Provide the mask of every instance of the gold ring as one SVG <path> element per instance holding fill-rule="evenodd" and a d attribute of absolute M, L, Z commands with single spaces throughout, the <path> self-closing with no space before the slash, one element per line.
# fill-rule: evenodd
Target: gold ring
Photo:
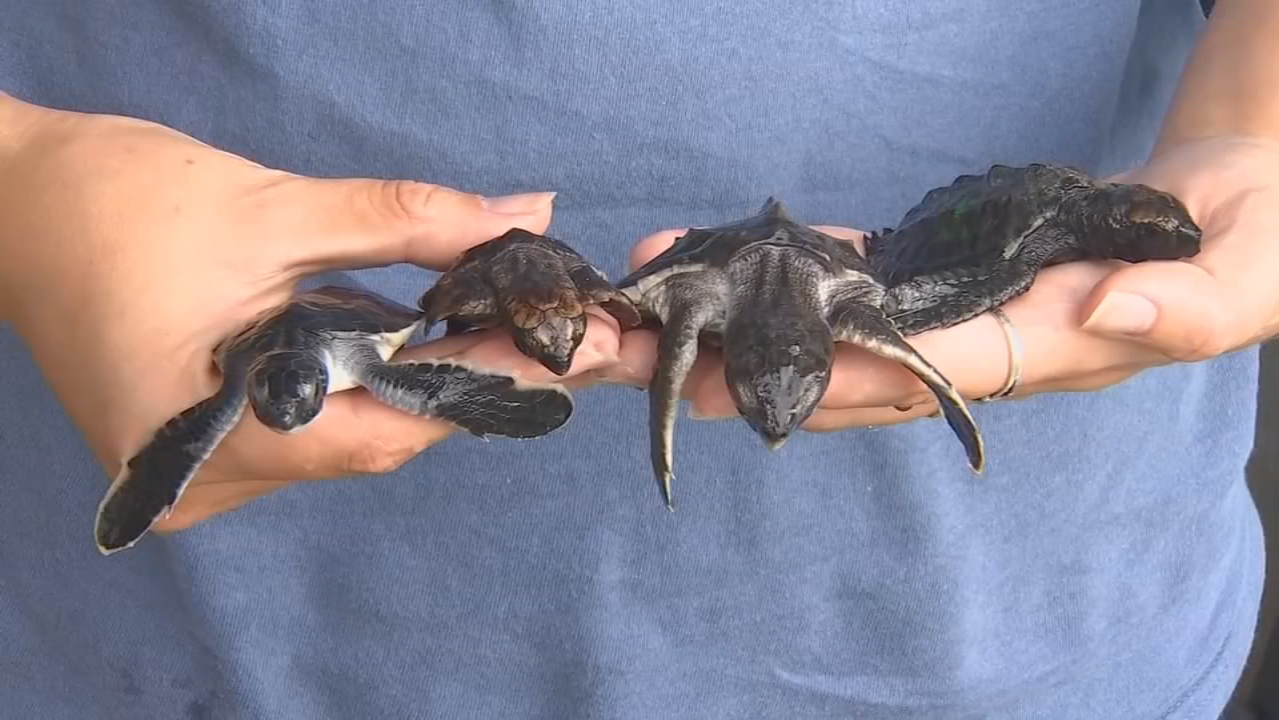
<path fill-rule="evenodd" d="M 1005 382 L 1001 388 L 986 396 L 977 399 L 977 402 L 987 402 L 1007 397 L 1012 394 L 1021 380 L 1023 345 L 1019 334 L 1004 312 L 999 308 L 993 308 L 989 310 L 999 323 L 1007 340 L 1009 360 L 1009 371 Z"/>

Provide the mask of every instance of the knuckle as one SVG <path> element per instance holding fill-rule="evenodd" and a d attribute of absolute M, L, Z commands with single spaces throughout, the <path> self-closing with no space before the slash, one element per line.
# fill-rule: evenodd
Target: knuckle
<path fill-rule="evenodd" d="M 1200 329 L 1189 337 L 1186 342 L 1182 343 L 1173 354 L 1174 359 L 1183 362 L 1198 362 L 1211 359 L 1230 351 L 1231 347 L 1230 334 L 1224 324 L 1217 324 L 1208 326 Z"/>
<path fill-rule="evenodd" d="M 936 397 L 930 392 L 926 390 L 911 393 L 903 404 L 901 405 L 910 409 L 916 409 L 922 406 L 929 407 L 936 405 Z"/>
<path fill-rule="evenodd" d="M 376 181 L 372 191 L 372 202 L 377 212 L 395 221 L 413 223 L 428 219 L 440 191 L 438 186 L 418 181 L 394 179 Z"/>

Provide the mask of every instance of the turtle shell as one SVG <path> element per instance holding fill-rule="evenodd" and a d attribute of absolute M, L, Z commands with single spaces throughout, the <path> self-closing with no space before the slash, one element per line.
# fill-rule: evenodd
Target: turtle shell
<path fill-rule="evenodd" d="M 636 285 L 645 279 L 685 266 L 720 268 L 726 266 L 732 257 L 749 246 L 763 244 L 779 247 L 787 247 L 813 254 L 833 273 L 849 267 L 869 270 L 853 245 L 793 221 L 779 201 L 771 196 L 756 214 L 743 220 L 712 227 L 693 228 L 676 240 L 672 246 L 618 282 L 616 287 L 623 288 Z"/>
<path fill-rule="evenodd" d="M 898 226 L 869 236 L 866 242 L 867 258 L 881 280 L 891 285 L 916 275 L 993 266 L 1011 244 L 1055 215 L 1062 201 L 1072 195 L 1099 186 L 1086 173 L 1071 167 L 1046 164 L 1032 164 L 1024 167 L 993 165 L 985 174 L 960 175 L 949 185 L 931 190 L 903 216 Z"/>
<path fill-rule="evenodd" d="M 227 352 L 249 348 L 259 351 L 278 345 L 308 346 L 314 343 L 323 344 L 327 338 L 337 335 L 374 337 L 402 333 L 411 329 L 423 317 L 419 311 L 372 293 L 338 286 L 326 286 L 298 295 L 287 304 L 268 313 L 251 326 L 224 343 Z"/>

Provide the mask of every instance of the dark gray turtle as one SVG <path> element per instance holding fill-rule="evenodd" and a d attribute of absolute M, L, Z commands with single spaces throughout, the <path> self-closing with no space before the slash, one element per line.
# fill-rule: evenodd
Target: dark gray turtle
<path fill-rule="evenodd" d="M 657 363 L 650 389 L 651 460 L 667 504 L 671 508 L 673 431 L 680 392 L 702 344 L 723 349 L 727 387 L 741 416 L 775 450 L 811 415 L 829 384 L 835 342 L 848 342 L 904 365 L 932 390 L 946 419 L 964 446 L 970 465 L 979 473 L 984 463 L 983 441 L 965 404 L 950 382 L 903 339 L 881 309 L 884 290 L 867 263 L 851 244 L 793 221 L 772 197 L 755 216 L 732 224 L 690 230 L 668 249 L 617 284 L 640 309 L 646 322 L 661 326 Z"/>
<path fill-rule="evenodd" d="M 428 327 L 444 319 L 449 335 L 498 326 L 511 333 L 516 347 L 558 375 L 565 375 L 586 331 L 586 305 L 596 304 L 616 319 L 623 330 L 639 325 L 640 315 L 629 299 L 609 283 L 605 275 L 570 247 L 557 239 L 516 228 L 489 242 L 471 249 L 419 300 Z"/>
<path fill-rule="evenodd" d="M 519 349 L 563 375 L 585 331 L 584 303 L 603 302 L 623 321 L 638 322 L 638 312 L 579 255 L 559 241 L 522 231 L 508 233 L 465 254 L 424 297 L 425 314 L 370 293 L 330 286 L 302 294 L 222 343 L 214 353 L 223 380 L 218 392 L 170 419 L 141 451 L 128 461 L 99 506 L 95 529 L 98 547 L 105 555 L 132 546 L 172 507 L 202 464 L 250 406 L 260 422 L 278 432 L 297 432 L 320 414 L 327 394 L 362 386 L 381 402 L 413 414 L 440 419 L 481 438 L 492 435 L 522 438 L 540 437 L 562 426 L 571 416 L 574 401 L 562 386 L 522 382 L 507 374 L 481 371 L 455 361 L 390 362 L 388 358 L 416 332 L 447 316 L 473 321 L 476 326 L 496 325 L 487 315 L 495 308 L 513 317 Z"/>
<path fill-rule="evenodd" d="M 1171 194 L 1140 184 L 1120 184 L 1097 180 L 1076 168 L 1033 163 L 1025 167 L 993 166 L 983 175 L 960 175 L 951 185 L 933 189 L 892 228 L 870 235 L 866 241 L 867 260 L 887 289 L 883 309 L 906 336 L 969 320 L 1027 291 L 1037 273 L 1045 267 L 1070 261 L 1111 259 L 1133 262 L 1191 257 L 1198 252 L 1201 232 L 1182 203 Z"/>

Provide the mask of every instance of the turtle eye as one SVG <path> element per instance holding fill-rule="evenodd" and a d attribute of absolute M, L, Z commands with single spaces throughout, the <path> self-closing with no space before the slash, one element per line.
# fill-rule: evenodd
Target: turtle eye
<path fill-rule="evenodd" d="M 1127 212 L 1127 217 L 1128 221 L 1134 224 L 1143 224 L 1152 222 L 1158 220 L 1162 214 L 1161 209 L 1155 206 L 1155 203 L 1141 201 L 1137 201 L 1130 205 Z"/>

